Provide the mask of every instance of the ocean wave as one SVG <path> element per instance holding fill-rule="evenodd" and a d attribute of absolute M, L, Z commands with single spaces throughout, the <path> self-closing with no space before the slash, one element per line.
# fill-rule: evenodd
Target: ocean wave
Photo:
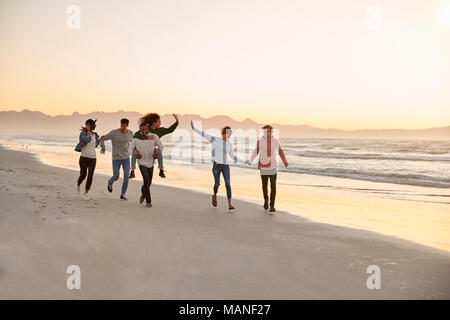
<path fill-rule="evenodd" d="M 404 161 L 420 161 L 433 162 L 437 161 L 442 162 L 450 162 L 450 157 L 421 156 L 407 156 L 409 157 L 402 156 L 398 156 L 390 155 L 383 153 L 343 153 L 331 152 L 309 151 L 303 152 L 297 152 L 296 156 L 302 157 L 313 158 L 341 159 L 367 160 L 381 160 Z"/>
<path fill-rule="evenodd" d="M 422 174 L 410 173 L 392 173 L 378 172 L 359 170 L 336 168 L 311 168 L 291 167 L 288 169 L 280 169 L 280 171 L 284 171 L 296 173 L 325 176 L 329 176 L 342 178 L 346 178 L 376 182 L 383 182 L 388 183 L 409 185 L 442 188 L 450 188 L 450 177 L 435 177 Z"/>

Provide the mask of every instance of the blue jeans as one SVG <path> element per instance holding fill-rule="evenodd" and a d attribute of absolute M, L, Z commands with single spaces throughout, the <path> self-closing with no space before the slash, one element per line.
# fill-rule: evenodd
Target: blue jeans
<path fill-rule="evenodd" d="M 230 178 L 230 170 L 229 165 L 219 164 L 215 162 L 214 162 L 212 170 L 214 177 L 215 182 L 213 190 L 214 190 L 214 194 L 217 194 L 220 183 L 220 174 L 222 173 L 225 183 L 227 194 L 227 199 L 231 199 L 232 195 L 231 191 Z"/>
<path fill-rule="evenodd" d="M 130 160 L 128 157 L 127 159 L 113 160 L 112 159 L 113 172 L 113 176 L 109 179 L 108 183 L 112 185 L 114 182 L 118 180 L 120 173 L 120 166 L 124 167 L 123 168 L 124 176 L 124 182 L 123 180 L 121 195 L 125 195 L 127 190 L 129 177 L 130 165 Z"/>
<path fill-rule="evenodd" d="M 153 172 L 153 167 L 150 168 L 140 165 L 139 168 L 141 172 L 143 179 L 143 184 L 141 188 L 141 192 L 142 194 L 145 198 L 146 199 L 146 203 L 151 203 L 151 198 L 150 187 L 152 182 Z"/>
<path fill-rule="evenodd" d="M 163 158 L 162 153 L 160 150 L 157 156 L 158 163 L 158 167 L 163 167 Z M 133 151 L 131 161 L 131 166 L 135 168 L 136 166 L 136 155 Z"/>

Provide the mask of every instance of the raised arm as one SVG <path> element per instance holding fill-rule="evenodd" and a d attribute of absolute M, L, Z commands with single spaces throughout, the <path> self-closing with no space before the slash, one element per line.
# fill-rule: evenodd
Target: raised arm
<path fill-rule="evenodd" d="M 195 132 L 197 133 L 210 142 L 214 141 L 213 140 L 213 137 L 205 133 L 205 132 L 198 129 L 194 127 L 192 120 L 191 122 L 191 127 L 194 131 Z"/>
<path fill-rule="evenodd" d="M 172 133 L 177 127 L 179 123 L 177 119 L 171 126 L 167 128 L 163 127 L 160 127 L 159 129 L 160 133 L 160 137 L 164 137 L 162 136 Z"/>

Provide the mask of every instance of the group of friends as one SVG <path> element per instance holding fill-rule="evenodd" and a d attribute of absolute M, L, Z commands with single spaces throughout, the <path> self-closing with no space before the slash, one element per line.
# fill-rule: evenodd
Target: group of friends
<path fill-rule="evenodd" d="M 127 200 L 126 194 L 129 179 L 135 178 L 136 160 L 143 179 L 140 197 L 140 203 L 145 203 L 146 207 L 152 207 L 152 202 L 150 189 L 153 177 L 155 160 L 158 161 L 159 175 L 162 179 L 166 177 L 163 162 L 163 145 L 160 138 L 175 131 L 179 123 L 178 115 L 174 114 L 175 121 L 169 128 L 161 127 L 161 120 L 159 115 L 155 113 L 148 113 L 139 119 L 139 131 L 135 133 L 128 129 L 129 120 L 124 118 L 120 120 L 120 127 L 113 130 L 101 137 L 95 132 L 97 120 L 88 119 L 81 130 L 75 150 L 81 153 L 79 159 L 80 173 L 77 183 L 76 191 L 80 193 L 82 183 L 86 179 L 85 189 L 82 198 L 89 201 L 88 194 L 92 184 L 96 163 L 96 148 L 100 145 L 102 155 L 106 152 L 105 141 L 110 140 L 112 145 L 112 160 L 113 176 L 108 180 L 107 187 L 108 191 L 113 192 L 113 183 L 119 179 L 121 166 L 123 171 L 123 180 L 120 199 Z M 273 129 L 271 125 L 264 125 L 263 130 L 264 134 L 257 142 L 256 146 L 249 160 L 243 160 L 234 155 L 233 146 L 229 140 L 233 132 L 228 125 L 221 129 L 221 136 L 212 136 L 196 128 L 191 120 L 191 129 L 211 143 L 211 153 L 213 165 L 212 170 L 214 181 L 212 200 L 212 206 L 217 207 L 217 195 L 220 183 L 220 175 L 222 175 L 225 183 L 229 210 L 233 210 L 230 177 L 230 161 L 238 162 L 250 165 L 258 156 L 258 167 L 260 171 L 264 201 L 264 209 L 273 215 L 275 211 L 276 183 L 278 166 L 277 156 L 278 154 L 286 168 L 288 163 L 279 141 L 272 135 Z M 268 192 L 268 186 L 270 180 L 270 198 Z"/>

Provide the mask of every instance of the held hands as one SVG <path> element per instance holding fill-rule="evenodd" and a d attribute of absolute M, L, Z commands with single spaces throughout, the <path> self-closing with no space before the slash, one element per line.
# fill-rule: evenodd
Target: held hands
<path fill-rule="evenodd" d="M 100 152 L 101 154 L 105 154 L 105 148 L 101 148 Z M 99 138 L 99 142 L 103 140 L 104 138 L 104 136 L 102 136 Z"/>

